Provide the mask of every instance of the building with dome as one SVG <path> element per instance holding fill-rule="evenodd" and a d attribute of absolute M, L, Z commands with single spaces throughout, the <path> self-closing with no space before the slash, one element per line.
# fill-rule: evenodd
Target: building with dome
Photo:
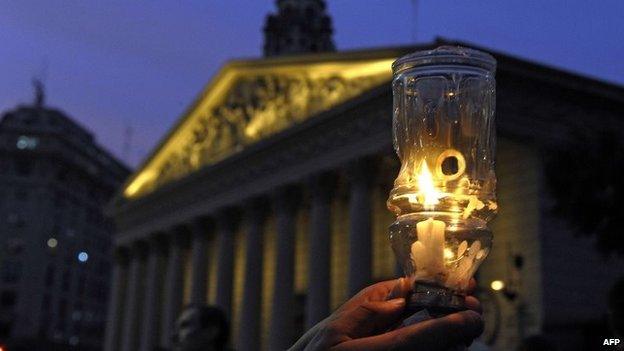
<path fill-rule="evenodd" d="M 409 52 L 444 45 L 475 46 L 444 39 L 426 45 L 350 51 L 332 51 L 331 25 L 321 1 L 278 1 L 279 13 L 267 17 L 264 58 L 230 61 L 223 66 L 109 205 L 118 226 L 115 242 L 116 257 L 105 350 L 150 350 L 156 346 L 169 348 L 175 320 L 183 306 L 193 303 L 218 305 L 231 319 L 233 346 L 241 350 L 284 350 L 302 334 L 366 284 L 399 276 L 387 236 L 387 227 L 395 220 L 384 204 L 400 166 L 392 150 L 391 129 L 392 109 L 391 62 Z M 624 106 L 624 89 L 487 49 L 497 60 L 497 118 L 498 142 L 497 169 L 500 212 L 493 226 L 496 244 L 479 274 L 486 324 L 483 342 L 498 350 L 514 349 L 524 337 L 543 332 L 559 342 L 578 346 L 584 342 L 584 329 L 601 321 L 607 304 L 596 297 L 604 295 L 618 273 L 614 265 L 604 264 L 588 239 L 576 238 L 549 211 L 550 200 L 544 178 L 544 155 L 553 143 L 567 143 L 569 126 L 598 118 L 620 126 L 619 112 Z M 494 292 L 489 285 L 496 280 L 503 284 L 506 288 Z"/>

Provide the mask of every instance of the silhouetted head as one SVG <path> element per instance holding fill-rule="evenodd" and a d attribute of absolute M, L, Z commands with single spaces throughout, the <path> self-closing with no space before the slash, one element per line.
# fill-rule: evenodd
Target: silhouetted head
<path fill-rule="evenodd" d="M 223 311 L 216 307 L 197 304 L 192 304 L 185 307 L 176 322 L 174 338 L 175 349 L 183 351 L 200 350 L 224 350 L 229 340 L 229 325 L 226 317 Z"/>

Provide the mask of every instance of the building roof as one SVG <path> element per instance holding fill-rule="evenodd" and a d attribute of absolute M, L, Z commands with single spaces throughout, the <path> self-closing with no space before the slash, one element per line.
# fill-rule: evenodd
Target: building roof
<path fill-rule="evenodd" d="M 131 172 L 127 166 L 97 144 L 92 134 L 69 117 L 62 111 L 54 108 L 50 108 L 34 104 L 36 105 L 21 105 L 12 110 L 5 112 L 0 120 L 0 130 L 5 134 L 22 134 L 45 135 L 56 136 L 71 143 L 78 150 L 91 160 L 96 161 L 110 172 L 118 177 L 124 177 Z"/>
<path fill-rule="evenodd" d="M 218 162 L 261 140 L 338 106 L 380 85 L 387 85 L 390 89 L 391 63 L 397 58 L 408 53 L 441 45 L 460 45 L 487 51 L 498 60 L 498 70 L 553 86 L 563 91 L 574 91 L 609 106 L 624 106 L 624 87 L 603 82 L 466 43 L 437 38 L 434 43 L 418 46 L 397 47 L 285 56 L 258 59 L 229 61 L 210 82 L 157 147 L 125 185 L 119 198 L 125 202 L 149 193 L 162 185 L 182 178 L 204 167 Z"/>

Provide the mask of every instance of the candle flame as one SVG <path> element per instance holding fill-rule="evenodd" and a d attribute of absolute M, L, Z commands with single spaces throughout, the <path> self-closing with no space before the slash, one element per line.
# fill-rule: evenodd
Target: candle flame
<path fill-rule="evenodd" d="M 435 188 L 432 174 L 429 169 L 426 161 L 423 160 L 420 167 L 420 173 L 418 176 L 418 188 L 421 196 L 422 203 L 425 209 L 429 210 L 433 210 L 434 206 L 439 203 L 439 193 Z"/>

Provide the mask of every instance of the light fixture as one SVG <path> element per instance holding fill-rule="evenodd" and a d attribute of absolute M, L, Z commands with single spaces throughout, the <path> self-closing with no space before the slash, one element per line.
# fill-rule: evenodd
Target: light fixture
<path fill-rule="evenodd" d="M 52 237 L 47 240 L 47 246 L 50 248 L 56 248 L 58 244 L 58 243 L 57 239 L 53 237 Z"/>
<path fill-rule="evenodd" d="M 87 253 L 83 251 L 79 252 L 77 257 L 80 262 L 85 263 L 89 258 L 89 257 L 88 253 Z"/>
<path fill-rule="evenodd" d="M 483 52 L 465 48 L 446 46 L 433 50 L 417 52 L 400 58 L 393 63 L 393 139 L 395 149 L 401 161 L 401 168 L 388 200 L 388 207 L 398 218 L 389 228 L 392 246 L 398 260 L 413 285 L 413 291 L 407 306 L 413 311 L 425 309 L 430 315 L 441 315 L 465 308 L 464 299 L 471 278 L 490 251 L 493 236 L 487 225 L 497 212 L 495 192 L 496 181 L 494 169 L 495 140 L 494 119 L 495 85 L 494 75 L 496 63 L 493 57 Z"/>
<path fill-rule="evenodd" d="M 495 280 L 491 282 L 490 286 L 492 290 L 497 291 L 503 290 L 505 288 L 505 284 L 503 281 L 499 280 Z"/>

